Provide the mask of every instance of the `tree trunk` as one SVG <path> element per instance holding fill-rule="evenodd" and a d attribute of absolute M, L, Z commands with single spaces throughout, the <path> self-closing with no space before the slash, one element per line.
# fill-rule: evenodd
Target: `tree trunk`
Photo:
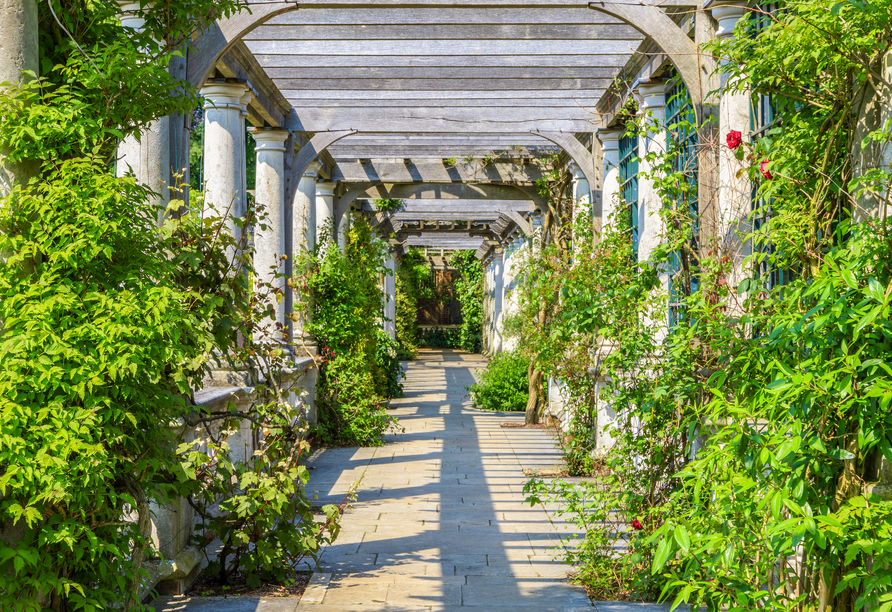
<path fill-rule="evenodd" d="M 541 372 L 535 368 L 535 360 L 531 360 L 528 372 L 528 377 L 529 383 L 528 387 L 529 395 L 525 413 L 525 424 L 539 424 L 544 407 L 544 403 L 542 399 L 542 381 L 543 377 Z"/>

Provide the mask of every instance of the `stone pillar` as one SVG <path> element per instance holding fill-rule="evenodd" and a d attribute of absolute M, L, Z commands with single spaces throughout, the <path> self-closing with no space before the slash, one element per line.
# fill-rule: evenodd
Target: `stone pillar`
<path fill-rule="evenodd" d="M 591 208 L 592 198 L 589 183 L 580 167 L 575 162 L 570 164 L 568 169 L 573 178 L 572 194 L 574 201 L 573 215 L 574 233 L 581 214 L 583 210 L 590 217 L 592 213 Z M 574 251 L 578 249 L 579 243 L 574 234 L 573 241 L 573 247 Z"/>
<path fill-rule="evenodd" d="M 498 248 L 492 257 L 493 291 L 493 310 L 492 315 L 493 325 L 492 354 L 503 352 L 503 347 L 502 318 L 503 304 L 504 306 L 505 278 L 504 268 L 505 262 L 504 250 Z"/>
<path fill-rule="evenodd" d="M 163 215 L 170 200 L 170 189 L 173 185 L 170 154 L 171 142 L 171 126 L 169 117 L 162 117 L 152 122 L 146 130 L 140 134 L 139 139 L 135 136 L 129 136 L 122 141 L 118 148 L 118 157 L 116 167 L 116 176 L 121 177 L 132 171 L 138 183 L 152 190 L 157 195 L 152 200 L 161 210 L 159 214 L 159 222 L 163 219 Z M 145 25 L 144 19 L 134 12 L 140 9 L 140 2 L 121 2 L 121 12 L 118 16 L 122 26 L 140 33 Z"/>
<path fill-rule="evenodd" d="M 623 130 L 599 130 L 596 135 L 601 142 L 603 155 L 602 217 L 601 222 L 601 228 L 606 227 L 611 216 L 614 215 L 619 204 L 620 193 L 619 172 L 620 157 L 619 152 L 619 142 L 623 134 Z"/>
<path fill-rule="evenodd" d="M 315 207 L 316 207 L 315 222 L 315 228 L 316 240 L 320 245 L 327 241 L 330 244 L 334 237 L 333 233 L 334 229 L 332 224 L 335 208 L 335 191 L 337 184 L 334 182 L 316 182 Z"/>
<path fill-rule="evenodd" d="M 384 297 L 385 297 L 383 330 L 393 339 L 396 340 L 396 329 L 395 325 L 396 311 L 396 290 L 395 285 L 396 263 L 393 254 L 390 253 L 384 267 L 391 273 L 385 274 L 384 281 Z"/>
<path fill-rule="evenodd" d="M 311 252 L 315 247 L 315 231 L 316 227 L 315 219 L 316 183 L 317 172 L 321 167 L 320 163 L 315 161 L 310 163 L 300 180 L 294 193 L 293 210 L 293 247 L 296 252 L 299 248 Z"/>
<path fill-rule="evenodd" d="M 226 229 L 241 242 L 242 231 L 233 220 L 244 216 L 244 201 L 240 201 L 244 168 L 244 143 L 242 133 L 241 105 L 240 101 L 246 90 L 245 82 L 237 79 L 215 79 L 208 82 L 200 91 L 205 100 L 205 141 L 204 148 L 205 214 L 224 218 Z"/>
<path fill-rule="evenodd" d="M 275 276 L 286 272 L 286 262 L 281 256 L 291 256 L 286 252 L 285 239 L 285 187 L 284 164 L 285 142 L 289 135 L 286 130 L 272 129 L 252 129 L 251 133 L 256 143 L 256 174 L 255 197 L 258 210 L 262 209 L 267 218 L 263 221 L 256 224 L 254 238 L 255 251 L 254 256 L 255 277 L 259 283 L 268 283 L 278 287 L 284 285 L 284 280 Z M 270 330 L 270 336 L 280 335 L 286 324 L 286 310 L 284 301 L 275 305 L 276 315 Z"/>
<path fill-rule="evenodd" d="M 15 83 L 21 82 L 25 71 L 39 72 L 38 34 L 38 12 L 35 0 L 0 0 L 0 32 L 2 32 L 2 44 L 0 44 L 0 83 L 5 82 Z M 2 151 L 0 151 L 0 197 L 6 196 L 16 183 L 26 183 L 34 171 L 33 164 L 13 164 L 5 162 Z"/>
<path fill-rule="evenodd" d="M 751 204 L 751 184 L 745 172 L 739 172 L 745 168 L 745 164 L 735 158 L 734 152 L 726 145 L 726 136 L 732 131 L 738 131 L 745 139 L 750 129 L 750 96 L 746 93 L 734 93 L 727 90 L 724 76 L 719 106 L 719 138 L 718 205 L 718 226 L 714 234 L 721 245 L 738 253 L 741 247 L 738 231 L 747 232 L 749 228 L 740 226 L 746 224 Z M 746 2 L 734 2 L 713 7 L 712 14 L 718 22 L 717 38 L 733 38 L 735 27 L 738 21 L 747 14 Z"/>
<path fill-rule="evenodd" d="M 346 250 L 350 225 L 352 211 L 352 207 L 346 210 L 338 221 L 337 228 L 337 241 L 339 250 L 342 252 Z"/>
<path fill-rule="evenodd" d="M 247 125 L 246 121 L 248 116 L 247 108 L 254 96 L 254 94 L 248 88 L 239 100 L 240 111 L 239 114 L 239 133 L 241 140 L 241 144 L 236 148 L 242 159 L 237 163 L 237 167 L 240 172 L 241 183 L 239 189 L 239 200 L 242 204 L 242 217 L 247 213 L 247 194 L 246 143 L 246 129 Z"/>
<path fill-rule="evenodd" d="M 640 112 L 644 115 L 649 112 L 650 116 L 647 120 L 649 126 L 657 129 L 639 138 L 639 207 L 639 238 L 638 261 L 643 262 L 648 260 L 653 249 L 659 244 L 662 227 L 660 212 L 662 203 L 652 181 L 643 177 L 651 170 L 650 165 L 646 160 L 646 155 L 651 152 L 663 153 L 666 148 L 665 113 L 665 84 L 660 81 L 639 84 L 638 92 L 641 98 Z"/>

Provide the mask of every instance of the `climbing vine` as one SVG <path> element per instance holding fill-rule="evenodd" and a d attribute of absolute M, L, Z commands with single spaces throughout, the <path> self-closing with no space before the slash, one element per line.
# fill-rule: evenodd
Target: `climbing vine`
<path fill-rule="evenodd" d="M 221 580 L 240 570 L 258 582 L 284 570 L 284 561 L 313 555 L 337 532 L 337 510 L 329 507 L 327 524 L 315 523 L 303 487 L 307 475 L 296 465 L 303 447 L 302 402 L 289 400 L 293 390 L 283 361 L 282 330 L 271 327 L 269 318 L 283 290 L 281 281 L 252 290 L 249 284 L 251 252 L 225 232 L 223 220 L 191 213 L 183 200 L 173 200 L 161 227 L 154 195 L 130 177 L 116 178 L 110 170 L 120 139 L 137 135 L 160 117 L 187 113 L 198 105 L 198 91 L 168 71 L 170 60 L 190 44 L 192 33 L 239 9 L 236 2 L 198 0 L 187 5 L 157 1 L 138 10 L 147 23 L 140 33 L 121 28 L 117 1 L 39 3 L 40 73 L 13 87 L 0 89 L 0 145 L 4 165 L 15 164 L 31 181 L 13 186 L 0 200 L 0 416 L 0 604 L 4 610 L 139 610 L 146 563 L 162 561 L 152 540 L 150 503 L 162 507 L 175 498 L 188 499 L 200 514 L 209 495 L 218 506 L 201 536 L 221 537 L 229 551 L 219 565 Z M 195 404 L 193 394 L 213 367 L 239 368 L 256 381 L 255 398 L 213 412 Z M 225 453 L 240 428 L 260 443 L 257 455 L 238 458 Z M 249 211 L 245 224 L 264 221 L 263 212 Z M 178 447 L 179 435 L 196 441 Z"/>
<path fill-rule="evenodd" d="M 892 179 L 887 160 L 866 168 L 862 152 L 890 145 L 889 126 L 871 120 L 867 109 L 890 96 L 886 59 L 892 44 L 892 3 L 820 2 L 786 3 L 775 13 L 756 10 L 740 23 L 733 41 L 712 43 L 709 50 L 722 57 L 729 89 L 752 96 L 754 104 L 771 104 L 776 120 L 752 140 L 736 132 L 722 135 L 757 188 L 752 215 L 760 220 L 745 238 L 753 253 L 744 258 L 724 236 L 692 231 L 703 226 L 690 212 L 691 181 L 673 164 L 674 148 L 648 153 L 649 175 L 660 199 L 663 236 L 646 261 L 634 263 L 626 220 L 617 216 L 602 230 L 589 256 L 598 262 L 598 279 L 581 282 L 564 269 L 549 286 L 559 292 L 567 331 L 598 338 L 590 365 L 598 385 L 597 405 L 615 415 L 607 432 L 614 438 L 596 484 L 530 482 L 530 500 L 563 499 L 564 509 L 586 532 L 579 546 L 566 554 L 583 569 L 579 577 L 605 596 L 664 597 L 713 610 L 844 611 L 892 608 L 890 556 L 886 542 L 892 530 L 892 505 L 885 494 L 892 457 L 890 299 L 892 285 L 889 228 L 884 209 Z M 654 127 L 649 117 L 635 117 L 627 128 L 648 134 Z M 569 362 L 560 353 L 551 359 L 557 372 Z M 600 433 L 584 427 L 573 435 L 584 440 Z M 667 287 L 668 274 L 686 274 L 690 277 Z M 700 155 L 713 155 L 718 144 L 706 141 Z M 626 541 L 627 553 L 616 555 L 616 538 Z M 542 278 L 550 269 L 540 264 L 531 269 Z M 679 270 L 682 253 L 691 265 Z M 677 316 L 668 317 L 671 300 Z"/>
<path fill-rule="evenodd" d="M 395 427 L 395 420 L 386 413 L 388 399 L 400 393 L 396 346 L 380 327 L 384 298 L 380 283 L 381 274 L 385 274 L 386 244 L 374 236 L 370 226 L 361 214 L 352 214 L 346 249 L 342 252 L 330 237 L 320 241 L 313 253 L 296 260 L 299 303 L 294 309 L 305 313 L 306 330 L 317 342 L 319 376 L 316 394 L 318 421 L 313 433 L 321 443 L 351 446 L 381 445 L 383 435 Z"/>
<path fill-rule="evenodd" d="M 459 344 L 463 350 L 474 353 L 480 353 L 482 344 L 483 308 L 483 272 L 481 262 L 477 259 L 474 251 L 457 251 L 451 255 L 449 264 L 456 269 L 458 276 L 454 281 L 454 285 L 461 308 L 462 322 L 460 333 Z"/>

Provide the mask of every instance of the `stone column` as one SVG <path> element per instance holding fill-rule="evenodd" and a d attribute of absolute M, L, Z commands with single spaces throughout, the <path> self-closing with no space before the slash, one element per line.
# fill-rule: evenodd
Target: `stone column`
<path fill-rule="evenodd" d="M 2 44 L 0 44 L 0 83 L 4 82 L 17 83 L 23 81 L 23 72 L 31 71 L 37 74 L 39 70 L 38 35 L 38 12 L 35 0 L 0 0 L 0 32 L 2 32 Z M 0 151 L 0 197 L 6 196 L 16 183 L 26 183 L 35 170 L 32 164 L 12 164 L 5 161 L 2 151 Z"/>
<path fill-rule="evenodd" d="M 721 244 L 737 253 L 741 247 L 737 230 L 748 231 L 739 225 L 746 223 L 751 204 L 751 184 L 745 173 L 738 174 L 746 165 L 736 159 L 734 153 L 726 144 L 726 136 L 732 131 L 740 132 L 745 140 L 750 130 L 750 96 L 746 93 L 734 93 L 727 90 L 724 76 L 719 106 L 719 136 L 718 207 L 718 226 L 714 234 Z M 712 14 L 718 23 L 717 38 L 724 39 L 733 37 L 736 23 L 747 14 L 746 2 L 732 2 L 713 7 Z"/>
<path fill-rule="evenodd" d="M 250 132 L 256 143 L 256 174 L 255 197 L 257 207 L 266 215 L 266 219 L 256 224 L 254 238 L 255 251 L 254 256 L 255 277 L 258 283 L 268 283 L 278 287 L 284 285 L 284 279 L 275 277 L 286 273 L 286 262 L 281 256 L 287 256 L 285 244 L 285 187 L 284 164 L 285 142 L 289 135 L 286 130 L 254 128 Z M 276 315 L 269 331 L 271 337 L 280 336 L 286 325 L 286 310 L 284 301 L 275 305 Z"/>
<path fill-rule="evenodd" d="M 384 281 L 384 296 L 386 301 L 384 307 L 384 318 L 383 329 L 392 339 L 396 340 L 396 329 L 395 325 L 396 311 L 396 290 L 395 285 L 396 263 L 392 253 L 389 255 L 385 265 L 390 274 L 385 274 Z"/>
<path fill-rule="evenodd" d="M 611 216 L 615 214 L 620 199 L 619 165 L 620 161 L 619 148 L 619 142 L 623 134 L 623 130 L 610 129 L 612 130 L 599 130 L 596 135 L 601 142 L 603 155 L 602 217 L 601 222 L 601 228 L 606 227 Z"/>
<path fill-rule="evenodd" d="M 352 207 L 346 210 L 338 221 L 337 228 L 337 238 L 338 248 L 343 252 L 346 250 L 351 217 Z"/>
<path fill-rule="evenodd" d="M 253 92 L 248 89 L 239 99 L 240 112 L 239 113 L 239 134 L 241 138 L 241 144 L 236 148 L 242 159 L 237 163 L 237 167 L 241 175 L 241 181 L 239 191 L 239 200 L 242 204 L 242 217 L 247 213 L 247 190 L 246 147 L 247 143 L 246 138 L 246 129 L 247 125 L 246 121 L 248 116 L 247 108 L 254 96 Z"/>
<path fill-rule="evenodd" d="M 320 163 L 315 161 L 310 163 L 300 180 L 294 193 L 293 210 L 293 247 L 296 252 L 299 248 L 311 252 L 315 247 L 315 231 L 316 227 L 315 219 L 316 183 L 317 172 L 321 167 Z"/>
<path fill-rule="evenodd" d="M 574 201 L 573 216 L 574 232 L 583 209 L 590 218 L 592 213 L 591 206 L 591 193 L 589 183 L 580 167 L 574 162 L 569 165 L 568 169 L 572 176 L 573 185 L 572 188 L 572 193 Z M 575 252 L 578 248 L 579 243 L 574 235 L 573 240 L 573 248 Z"/>
<path fill-rule="evenodd" d="M 492 258 L 493 290 L 493 310 L 492 314 L 493 326 L 492 353 L 494 354 L 502 352 L 503 348 L 502 317 L 503 305 L 504 305 L 505 279 L 504 269 L 505 261 L 504 251 L 501 249 L 497 249 Z"/>
<path fill-rule="evenodd" d="M 159 222 L 163 219 L 163 215 L 170 200 L 170 188 L 174 185 L 171 173 L 170 146 L 170 117 L 162 117 L 152 122 L 146 130 L 139 137 L 129 136 L 122 141 L 118 148 L 118 157 L 116 167 L 116 176 L 121 177 L 132 171 L 138 183 L 152 190 L 157 195 L 152 200 L 161 210 L 159 214 Z M 145 27 L 145 20 L 136 13 L 140 7 L 140 2 L 121 2 L 121 12 L 118 16 L 122 26 L 140 33 Z"/>
<path fill-rule="evenodd" d="M 332 222 L 335 209 L 335 191 L 337 184 L 334 182 L 316 182 L 315 207 L 316 207 L 315 222 L 316 241 L 321 245 L 326 241 L 330 244 L 334 238 Z"/>
<path fill-rule="evenodd" d="M 226 228 L 238 241 L 242 240 L 242 231 L 233 220 L 244 215 L 244 201 L 240 199 L 244 173 L 244 148 L 240 101 L 246 90 L 244 81 L 236 79 L 215 79 L 208 82 L 200 91 L 205 100 L 205 143 L 204 148 L 205 214 L 224 218 Z"/>
<path fill-rule="evenodd" d="M 658 129 L 639 139 L 639 156 L 641 160 L 639 164 L 639 238 L 638 261 L 643 262 L 648 260 L 653 249 L 659 244 L 662 227 L 662 221 L 659 213 L 662 207 L 662 203 L 652 181 L 643 177 L 651 168 L 645 157 L 650 152 L 661 153 L 665 151 L 666 145 L 665 116 L 665 84 L 660 81 L 639 84 L 638 92 L 642 100 L 640 107 L 641 115 L 650 112 L 649 125 Z"/>

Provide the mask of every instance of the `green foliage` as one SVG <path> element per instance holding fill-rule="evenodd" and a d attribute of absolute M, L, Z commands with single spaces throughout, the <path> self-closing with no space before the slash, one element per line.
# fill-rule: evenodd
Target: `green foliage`
<path fill-rule="evenodd" d="M 480 374 L 480 382 L 474 384 L 467 388 L 475 405 L 486 410 L 509 411 L 521 411 L 525 409 L 528 398 L 528 374 L 530 359 L 515 351 L 498 353 L 492 357 L 486 367 Z"/>
<path fill-rule="evenodd" d="M 301 291 L 296 309 L 309 313 L 305 329 L 317 340 L 319 376 L 316 397 L 319 421 L 313 432 L 323 443 L 348 446 L 381 444 L 384 433 L 395 427 L 395 420 L 386 413 L 387 399 L 398 392 L 396 352 L 390 355 L 391 345 L 385 340 L 380 325 L 384 297 L 379 284 L 380 275 L 385 274 L 386 244 L 374 237 L 366 219 L 357 213 L 351 220 L 346 250 L 342 253 L 330 239 L 321 240 L 314 253 L 296 261 L 296 274 Z"/>
<path fill-rule="evenodd" d="M 147 28 L 141 33 L 123 29 L 117 19 L 118 2 L 53 4 L 67 34 L 44 3 L 39 6 L 41 78 L 0 91 L 0 147 L 7 159 L 32 169 L 33 179 L 0 199 L 0 416 L 4 425 L 0 443 L 0 606 L 5 610 L 79 610 L 142 609 L 138 597 L 144 559 L 158 556 L 151 543 L 150 504 L 166 505 L 172 498 L 187 497 L 200 513 L 209 495 L 232 524 L 218 517 L 208 528 L 222 537 L 236 557 L 221 566 L 224 575 L 243 570 L 260 577 L 282 565 L 282 559 L 311 555 L 337 531 L 336 511 L 322 528 L 305 513 L 308 504 L 294 457 L 299 455 L 300 406 L 287 403 L 291 383 L 282 379 L 284 351 L 268 344 L 282 335 L 265 320 L 281 287 L 263 286 L 249 296 L 250 252 L 222 230 L 221 219 L 174 213 L 187 207 L 175 199 L 161 228 L 151 194 L 131 177 L 115 178 L 108 168 L 121 138 L 138 134 L 157 118 L 191 111 L 198 103 L 197 91 L 168 72 L 170 58 L 186 49 L 192 33 L 237 10 L 237 3 L 199 0 L 186 5 L 155 3 L 141 9 Z M 208 372 L 210 355 L 258 373 L 257 395 L 238 413 L 217 414 L 193 405 L 192 394 Z M 236 459 L 222 455 L 237 420 L 247 424 L 242 434 L 265 440 L 257 455 Z M 195 446 L 176 447 L 183 425 L 195 428 Z M 251 211 L 244 223 L 263 221 Z M 242 256 L 226 257 L 239 246 Z"/>
<path fill-rule="evenodd" d="M 399 210 L 403 207 L 404 203 L 402 200 L 392 199 L 373 199 L 373 205 L 377 211 L 384 212 L 395 212 Z"/>
<path fill-rule="evenodd" d="M 429 282 L 431 274 L 430 268 L 419 249 L 411 248 L 401 257 L 396 274 L 396 338 L 400 346 L 400 354 L 402 359 L 414 359 L 418 346 L 417 329 L 418 305 L 419 298 L 426 297 L 423 287 Z"/>
<path fill-rule="evenodd" d="M 448 328 L 436 327 L 421 330 L 419 340 L 419 344 L 424 347 L 454 349 L 461 348 L 461 330 L 457 328 Z"/>
<path fill-rule="evenodd" d="M 473 353 L 480 353 L 482 344 L 483 310 L 483 272 L 481 263 L 473 251 L 457 251 L 450 256 L 450 263 L 458 272 L 458 277 L 454 283 L 456 294 L 461 305 L 462 319 L 460 346 L 463 350 Z"/>
<path fill-rule="evenodd" d="M 867 171 L 866 178 L 855 177 L 859 116 L 867 93 L 889 90 L 877 72 L 892 46 L 890 3 L 788 3 L 758 31 L 746 30 L 757 17 L 742 21 L 735 40 L 713 44 L 734 89 L 771 96 L 777 119 L 764 135 L 736 152 L 771 208 L 765 222 L 748 237 L 756 252 L 745 261 L 725 243 L 702 234 L 698 243 L 690 239 L 698 221 L 685 209 L 693 184 L 672 165 L 674 149 L 647 155 L 652 179 L 663 203 L 664 236 L 648 261 L 630 266 L 630 244 L 619 218 L 607 225 L 591 251 L 599 272 L 586 283 L 561 270 L 550 286 L 559 293 L 567 332 L 599 338 L 591 365 L 601 381 L 600 400 L 617 412 L 606 472 L 597 484 L 529 484 L 530 501 L 563 500 L 566 511 L 590 530 L 572 560 L 582 565 L 581 578 L 596 588 L 641 596 L 657 594 L 709 610 L 846 611 L 892 608 L 892 574 L 887 539 L 892 530 L 892 505 L 887 498 L 892 441 L 889 308 L 892 280 L 888 223 L 882 217 L 853 224 L 846 217 L 865 218 L 860 196 L 884 197 L 892 176 L 888 165 Z M 667 269 L 677 271 L 680 324 L 666 328 L 668 296 L 658 279 Z M 759 274 L 767 269 L 798 269 L 797 280 L 771 288 Z M 612 558 L 603 543 L 616 536 L 628 539 L 628 551 Z M 741 263 L 755 272 L 735 289 L 730 282 Z M 628 129 L 653 130 L 651 119 L 641 116 Z M 559 372 L 568 361 L 557 353 L 548 359 Z M 773 176 L 759 179 L 762 160 L 766 160 Z M 871 142 L 889 142 L 889 134 L 873 133 Z M 545 277 L 549 268 L 539 265 L 532 271 Z M 594 432 L 583 429 L 573 435 L 585 438 Z M 612 571 L 620 580 L 603 581 Z"/>
<path fill-rule="evenodd" d="M 398 342 L 389 335 L 379 328 L 377 332 L 377 340 L 376 365 L 383 374 L 382 389 L 383 395 L 388 398 L 403 397 L 404 392 L 401 380 L 403 373 L 400 363 L 400 348 Z"/>

